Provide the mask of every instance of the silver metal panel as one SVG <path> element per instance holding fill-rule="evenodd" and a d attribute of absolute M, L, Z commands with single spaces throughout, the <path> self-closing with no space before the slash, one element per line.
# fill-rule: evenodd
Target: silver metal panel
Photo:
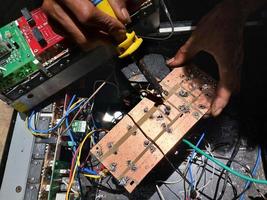
<path fill-rule="evenodd" d="M 10 147 L 4 175 L 2 184 L 0 192 L 0 200 L 23 200 L 25 191 L 28 174 L 32 153 L 33 146 L 34 142 L 34 138 L 29 132 L 26 128 L 24 120 L 23 121 L 21 117 L 18 113 L 15 126 Z"/>

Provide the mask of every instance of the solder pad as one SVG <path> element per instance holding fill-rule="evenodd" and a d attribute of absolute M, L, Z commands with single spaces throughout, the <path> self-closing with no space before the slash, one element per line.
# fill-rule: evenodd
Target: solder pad
<path fill-rule="evenodd" d="M 168 91 L 168 94 L 161 105 L 157 105 L 152 101 L 147 98 L 142 99 L 116 126 L 109 131 L 105 137 L 92 148 L 91 153 L 96 156 L 99 160 L 110 172 L 128 192 L 132 192 L 142 180 L 156 165 L 164 156 L 163 154 L 168 153 L 209 109 L 215 92 L 216 85 L 214 80 L 194 66 L 188 66 L 174 69 L 161 83 L 164 90 Z"/>

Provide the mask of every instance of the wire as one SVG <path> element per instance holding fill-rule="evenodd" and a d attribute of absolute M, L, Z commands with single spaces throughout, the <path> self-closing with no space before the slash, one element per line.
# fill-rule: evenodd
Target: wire
<path fill-rule="evenodd" d="M 95 179 L 101 179 L 102 177 L 103 176 L 97 175 L 83 174 L 86 178 L 87 177 Z"/>
<path fill-rule="evenodd" d="M 158 185 L 156 185 L 156 188 L 159 196 L 161 200 L 165 200 L 165 199 Z"/>
<path fill-rule="evenodd" d="M 252 171 L 252 176 L 256 176 L 257 171 L 260 163 L 261 155 L 261 148 L 259 145 L 258 149 L 256 161 Z M 249 187 L 251 183 L 250 181 L 249 182 L 248 180 L 244 186 L 244 191 L 248 191 L 247 190 Z M 241 195 L 240 200 L 244 200 L 245 194 L 245 192 Z"/>
<path fill-rule="evenodd" d="M 47 134 L 54 131 L 61 126 L 64 121 L 69 114 L 73 112 L 78 108 L 81 106 L 84 101 L 85 100 L 81 100 L 77 101 L 73 106 L 71 106 L 70 110 L 65 113 L 65 114 L 54 127 L 50 128 L 46 130 L 38 130 L 32 127 L 32 117 L 36 115 L 35 111 L 32 112 L 28 120 L 27 121 L 28 129 L 36 133 Z"/>
<path fill-rule="evenodd" d="M 225 164 L 218 160 L 212 157 L 200 149 L 198 148 L 190 142 L 188 140 L 184 139 L 183 138 L 183 142 L 192 148 L 196 150 L 196 152 L 197 152 L 203 155 L 210 160 L 219 166 L 223 168 L 231 173 L 236 176 L 242 179 L 252 182 L 260 184 L 266 184 L 267 186 L 267 180 L 259 179 L 252 178 L 242 174 L 236 171 L 225 165 Z"/>
<path fill-rule="evenodd" d="M 71 127 L 67 132 L 67 133 L 70 138 L 72 142 L 72 148 L 75 153 L 76 149 L 76 143 L 73 137 Z M 69 111 L 72 106 L 72 104 L 75 98 L 76 98 L 76 94 L 75 96 L 74 94 L 70 102 L 69 103 L 68 107 L 67 108 L 66 112 L 70 112 Z M 67 115 L 65 121 L 66 127 L 68 127 L 68 117 Z"/>
<path fill-rule="evenodd" d="M 157 37 L 147 36 L 143 36 L 137 35 L 140 37 L 144 39 L 154 40 L 163 41 L 168 39 L 172 37 L 174 33 L 174 25 L 168 9 L 164 0 L 160 0 L 160 2 L 163 8 L 166 15 L 171 26 L 171 32 L 168 36 L 164 37 Z"/>
<path fill-rule="evenodd" d="M 92 98 L 94 98 L 94 97 L 102 88 L 106 83 L 107 82 L 103 82 L 94 92 L 86 101 L 84 101 L 82 106 L 80 106 L 80 108 L 75 115 L 70 123 L 68 127 L 66 127 L 66 129 L 60 134 L 63 134 L 70 128 L 74 121 L 78 116 L 79 114 L 85 106 L 89 103 Z"/>
<path fill-rule="evenodd" d="M 229 173 L 227 170 L 226 173 L 225 172 L 225 170 L 222 170 L 219 178 L 217 181 L 216 190 L 215 188 L 214 200 L 215 198 L 216 200 L 218 191 L 221 178 L 223 175 L 225 173 L 225 177 L 222 189 L 219 197 L 218 198 L 218 200 L 221 200 L 222 199 L 224 194 L 226 190 L 228 177 L 229 177 Z M 239 137 L 236 143 L 232 153 L 229 160 L 228 161 L 226 165 L 226 166 L 230 167 L 232 163 L 232 161 L 236 156 L 239 150 L 240 144 L 240 137 Z"/>
<path fill-rule="evenodd" d="M 195 148 L 191 154 L 190 158 L 189 159 L 189 173 L 191 184 L 191 190 L 196 187 L 194 187 L 194 182 L 195 182 L 193 177 L 192 168 L 192 161 L 194 158 L 196 154 Z M 202 133 L 202 134 L 196 145 L 196 147 L 198 147 L 202 141 L 205 135 L 205 133 Z"/>
<path fill-rule="evenodd" d="M 82 149 L 83 146 L 88 137 L 89 137 L 97 130 L 92 130 L 94 131 L 89 132 L 85 137 L 79 146 L 79 148 L 75 151 L 79 152 L 75 154 L 77 154 L 77 156 L 74 168 L 73 169 L 73 174 L 71 169 L 70 175 L 70 179 L 67 190 L 65 200 L 69 200 L 69 194 L 72 187 L 72 186 L 75 176 L 77 170 L 79 165 L 80 165 L 80 160 Z"/>
<path fill-rule="evenodd" d="M 213 163 L 212 169 L 212 173 L 211 177 L 210 177 L 208 182 L 201 187 L 197 189 L 198 191 L 204 189 L 212 182 L 215 172 L 215 164 Z M 214 158 L 213 154 L 210 152 L 208 153 Z M 201 181 L 202 174 L 200 175 L 200 179 Z M 203 167 L 204 171 L 205 169 L 205 164 Z M 197 187 L 197 186 L 198 185 L 194 186 Z M 207 158 L 206 161 L 208 160 Z"/>

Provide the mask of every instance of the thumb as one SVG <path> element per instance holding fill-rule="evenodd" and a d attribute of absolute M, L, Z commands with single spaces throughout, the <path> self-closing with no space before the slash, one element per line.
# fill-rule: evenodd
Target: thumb
<path fill-rule="evenodd" d="M 127 24 L 131 22 L 130 16 L 126 8 L 126 4 L 125 1 L 127 0 L 108 0 L 115 13 L 118 18 L 122 23 Z"/>
<path fill-rule="evenodd" d="M 177 67 L 184 64 L 188 61 L 192 59 L 200 50 L 198 46 L 195 41 L 194 37 L 192 36 L 191 36 L 184 45 L 180 48 L 175 56 L 176 57 L 174 57 L 167 61 L 167 65 L 168 65 L 171 67 Z"/>

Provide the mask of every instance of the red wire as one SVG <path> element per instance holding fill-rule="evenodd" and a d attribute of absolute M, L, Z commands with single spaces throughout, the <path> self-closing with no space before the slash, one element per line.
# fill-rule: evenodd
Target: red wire
<path fill-rule="evenodd" d="M 69 180 L 70 180 L 72 176 L 75 164 L 75 161 L 77 157 L 77 155 L 79 151 L 79 147 L 78 147 L 75 152 L 72 159 L 71 170 L 70 169 Z"/>

